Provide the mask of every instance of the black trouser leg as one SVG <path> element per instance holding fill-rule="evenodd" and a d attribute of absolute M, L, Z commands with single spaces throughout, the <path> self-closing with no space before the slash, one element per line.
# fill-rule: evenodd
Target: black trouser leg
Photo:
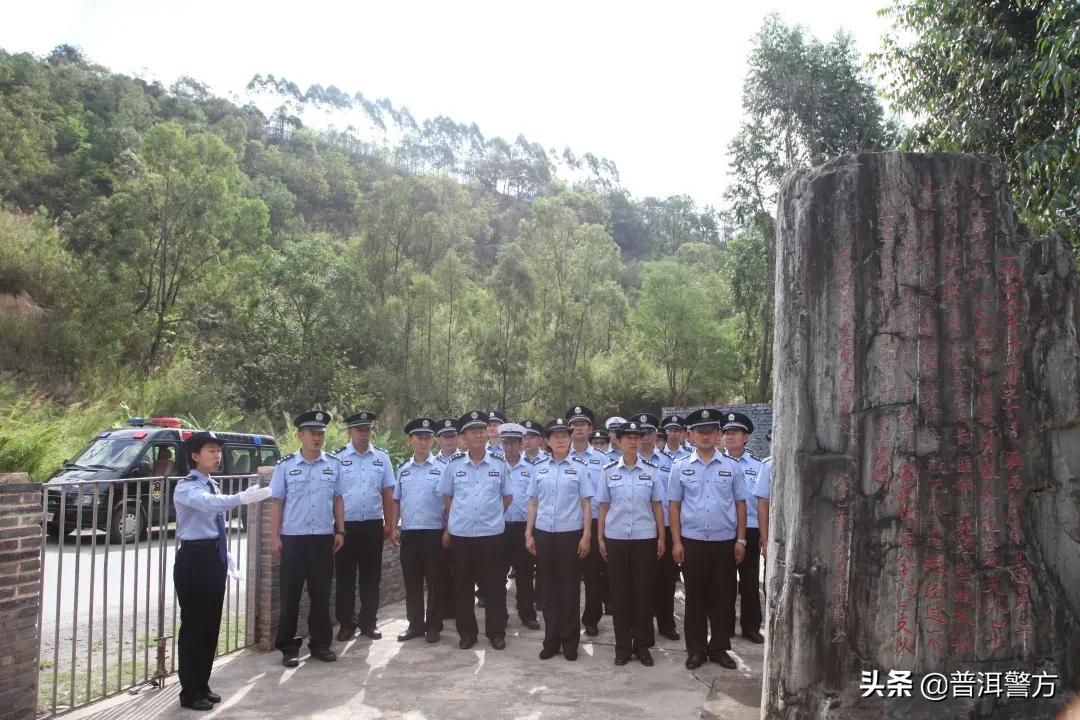
<path fill-rule="evenodd" d="M 762 617 L 761 600 L 759 590 L 760 555 L 760 530 L 756 528 L 746 528 L 746 550 L 743 563 L 737 566 L 738 580 L 738 591 L 741 597 L 740 604 L 740 627 L 743 635 L 760 632 Z"/>
<path fill-rule="evenodd" d="M 605 539 L 607 554 L 607 574 L 611 600 L 616 653 L 627 657 L 631 654 L 633 642 L 631 638 L 632 618 L 632 590 L 633 572 L 630 540 Z"/>
<path fill-rule="evenodd" d="M 212 546 L 200 547 L 181 547 L 177 552 L 174 567 L 174 584 L 180 609 L 181 623 L 178 635 L 178 674 L 181 687 L 180 702 L 187 705 L 205 696 L 209 689 L 208 682 L 216 650 L 226 583 L 226 570 L 217 554 L 217 548 Z"/>
<path fill-rule="evenodd" d="M 298 653 L 302 640 L 296 636 L 299 608 L 306 578 L 305 557 L 303 541 L 306 536 L 287 536 L 283 535 L 279 575 L 281 610 L 275 647 L 286 653 Z"/>
<path fill-rule="evenodd" d="M 674 615 L 674 596 L 678 568 L 672 557 L 672 540 L 670 528 L 665 526 L 666 543 L 664 555 L 655 561 L 656 565 L 653 586 L 653 611 L 655 615 L 657 629 L 663 631 L 672 631 L 676 630 Z"/>
<path fill-rule="evenodd" d="M 585 607 L 581 617 L 581 622 L 585 625 L 597 625 L 603 615 L 603 607 L 608 595 L 608 583 L 606 575 L 606 564 L 599 552 L 597 532 L 598 521 L 593 519 L 590 552 L 581 562 L 581 570 L 584 576 L 585 592 Z"/>
<path fill-rule="evenodd" d="M 384 541 L 384 524 L 382 519 L 357 522 L 361 539 L 358 551 L 358 573 L 360 606 L 358 616 L 360 631 L 365 632 L 375 627 L 379 599 Z"/>
<path fill-rule="evenodd" d="M 304 560 L 309 598 L 308 628 L 309 632 L 309 647 L 314 650 L 330 648 L 332 638 L 332 625 L 330 615 L 330 588 L 334 570 L 333 535 L 311 535 L 302 536 L 306 550 L 304 554 Z"/>
<path fill-rule="evenodd" d="M 334 568 L 336 581 L 335 594 L 335 615 L 338 623 L 343 629 L 350 630 L 355 629 L 355 602 L 358 561 L 362 537 L 357 527 L 359 523 L 347 522 L 343 546 L 334 557 Z"/>
<path fill-rule="evenodd" d="M 447 603 L 450 596 L 446 584 L 446 571 L 444 550 L 441 546 L 442 530 L 421 530 L 415 532 L 422 533 L 422 551 L 421 556 L 424 578 L 427 588 L 427 609 L 424 625 L 428 631 L 441 632 L 443 628 L 443 608 Z"/>
<path fill-rule="evenodd" d="M 442 606 L 442 613 L 443 619 L 454 619 L 456 614 L 456 576 L 454 570 L 454 557 L 452 549 L 448 548 L 442 549 L 443 557 L 443 562 L 445 574 L 444 585 L 446 592 Z"/>
<path fill-rule="evenodd" d="M 734 540 L 708 543 L 709 564 L 707 612 L 710 626 L 710 634 L 707 649 L 709 653 L 731 649 L 730 637 L 734 632 L 734 619 L 730 610 L 734 605 L 736 591 L 734 549 Z"/>
<path fill-rule="evenodd" d="M 656 538 L 626 541 L 630 544 L 631 581 L 630 585 L 631 607 L 631 621 L 634 633 L 633 649 L 648 648 L 656 644 L 652 618 L 652 594 L 656 564 Z"/>
<path fill-rule="evenodd" d="M 540 573 L 544 579 L 544 648 L 552 650 L 562 648 L 563 652 L 576 652 L 579 645 L 580 629 L 579 616 L 581 603 L 580 594 L 581 582 L 577 548 L 581 538 L 581 531 L 552 533 L 536 530 L 534 536 L 536 542 Z"/>
<path fill-rule="evenodd" d="M 451 536 L 451 549 L 453 553 L 453 569 L 455 584 L 455 623 L 458 634 L 463 638 L 470 637 L 475 638 L 478 634 L 478 627 L 474 607 L 474 590 L 478 568 L 478 564 L 474 546 L 471 542 L 472 538 Z"/>
<path fill-rule="evenodd" d="M 525 546 L 525 522 L 507 522 L 503 536 L 504 540 L 504 550 L 508 567 L 513 567 L 515 572 L 516 608 L 519 618 L 523 621 L 536 620 L 535 599 L 533 585 L 533 575 L 534 559 Z"/>
<path fill-rule="evenodd" d="M 476 550 L 478 571 L 477 582 L 485 601 L 485 635 L 490 639 L 505 638 L 508 615 L 506 601 L 507 566 L 505 556 L 503 534 L 473 538 Z"/>
<path fill-rule="evenodd" d="M 424 580 L 426 567 L 423 536 L 424 530 L 405 530 L 401 532 L 400 561 L 406 597 L 406 612 L 409 629 L 426 629 L 424 618 Z"/>

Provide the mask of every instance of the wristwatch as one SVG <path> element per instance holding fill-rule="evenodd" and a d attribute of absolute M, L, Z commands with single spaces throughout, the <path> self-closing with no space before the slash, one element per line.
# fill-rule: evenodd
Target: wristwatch
<path fill-rule="evenodd" d="M 737 543 L 745 546 L 747 544 L 747 540 L 744 538 L 737 538 L 736 541 Z"/>

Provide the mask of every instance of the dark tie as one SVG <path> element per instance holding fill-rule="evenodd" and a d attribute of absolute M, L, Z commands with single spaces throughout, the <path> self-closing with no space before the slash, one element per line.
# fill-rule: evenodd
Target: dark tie
<path fill-rule="evenodd" d="M 215 516 L 218 533 L 218 555 L 223 565 L 227 566 L 227 538 L 224 517 L 224 513 L 218 512 Z M 209 480 L 209 485 L 212 493 L 219 494 L 217 488 L 213 482 Z"/>

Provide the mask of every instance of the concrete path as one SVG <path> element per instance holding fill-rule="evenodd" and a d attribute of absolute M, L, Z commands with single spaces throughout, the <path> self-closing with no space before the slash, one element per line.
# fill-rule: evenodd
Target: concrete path
<path fill-rule="evenodd" d="M 340 659 L 332 665 L 305 658 L 297 669 L 282 668 L 279 654 L 247 650 L 220 660 L 210 682 L 224 700 L 213 713 L 198 713 L 180 708 L 175 675 L 164 689 L 116 697 L 67 716 L 73 720 L 145 720 L 225 717 L 240 720 L 270 718 L 408 718 L 412 719 L 579 718 L 620 720 L 721 718 L 725 720 L 758 720 L 763 647 L 735 637 L 732 651 L 739 661 L 739 669 L 731 671 L 710 663 L 694 672 L 686 671 L 684 644 L 659 638 L 653 653 L 657 665 L 648 669 L 635 660 L 623 667 L 615 667 L 611 617 L 604 617 L 596 642 L 583 643 L 578 661 L 569 662 L 559 656 L 543 662 L 537 658 L 543 632 L 526 630 L 512 615 L 505 650 L 493 651 L 483 637 L 471 651 L 460 651 L 451 624 L 438 645 L 428 645 L 422 638 L 399 644 L 394 638 L 406 627 L 403 602 L 380 608 L 380 626 L 385 638 L 374 642 L 364 638 L 334 645 Z M 680 588 L 676 611 L 680 625 L 682 608 Z"/>

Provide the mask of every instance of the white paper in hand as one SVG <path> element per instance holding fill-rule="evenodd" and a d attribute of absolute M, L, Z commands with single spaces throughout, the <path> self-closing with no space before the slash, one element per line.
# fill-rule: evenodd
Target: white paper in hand
<path fill-rule="evenodd" d="M 228 576 L 238 581 L 244 580 L 244 574 L 239 568 L 234 557 L 231 552 L 227 554 L 227 567 Z"/>

